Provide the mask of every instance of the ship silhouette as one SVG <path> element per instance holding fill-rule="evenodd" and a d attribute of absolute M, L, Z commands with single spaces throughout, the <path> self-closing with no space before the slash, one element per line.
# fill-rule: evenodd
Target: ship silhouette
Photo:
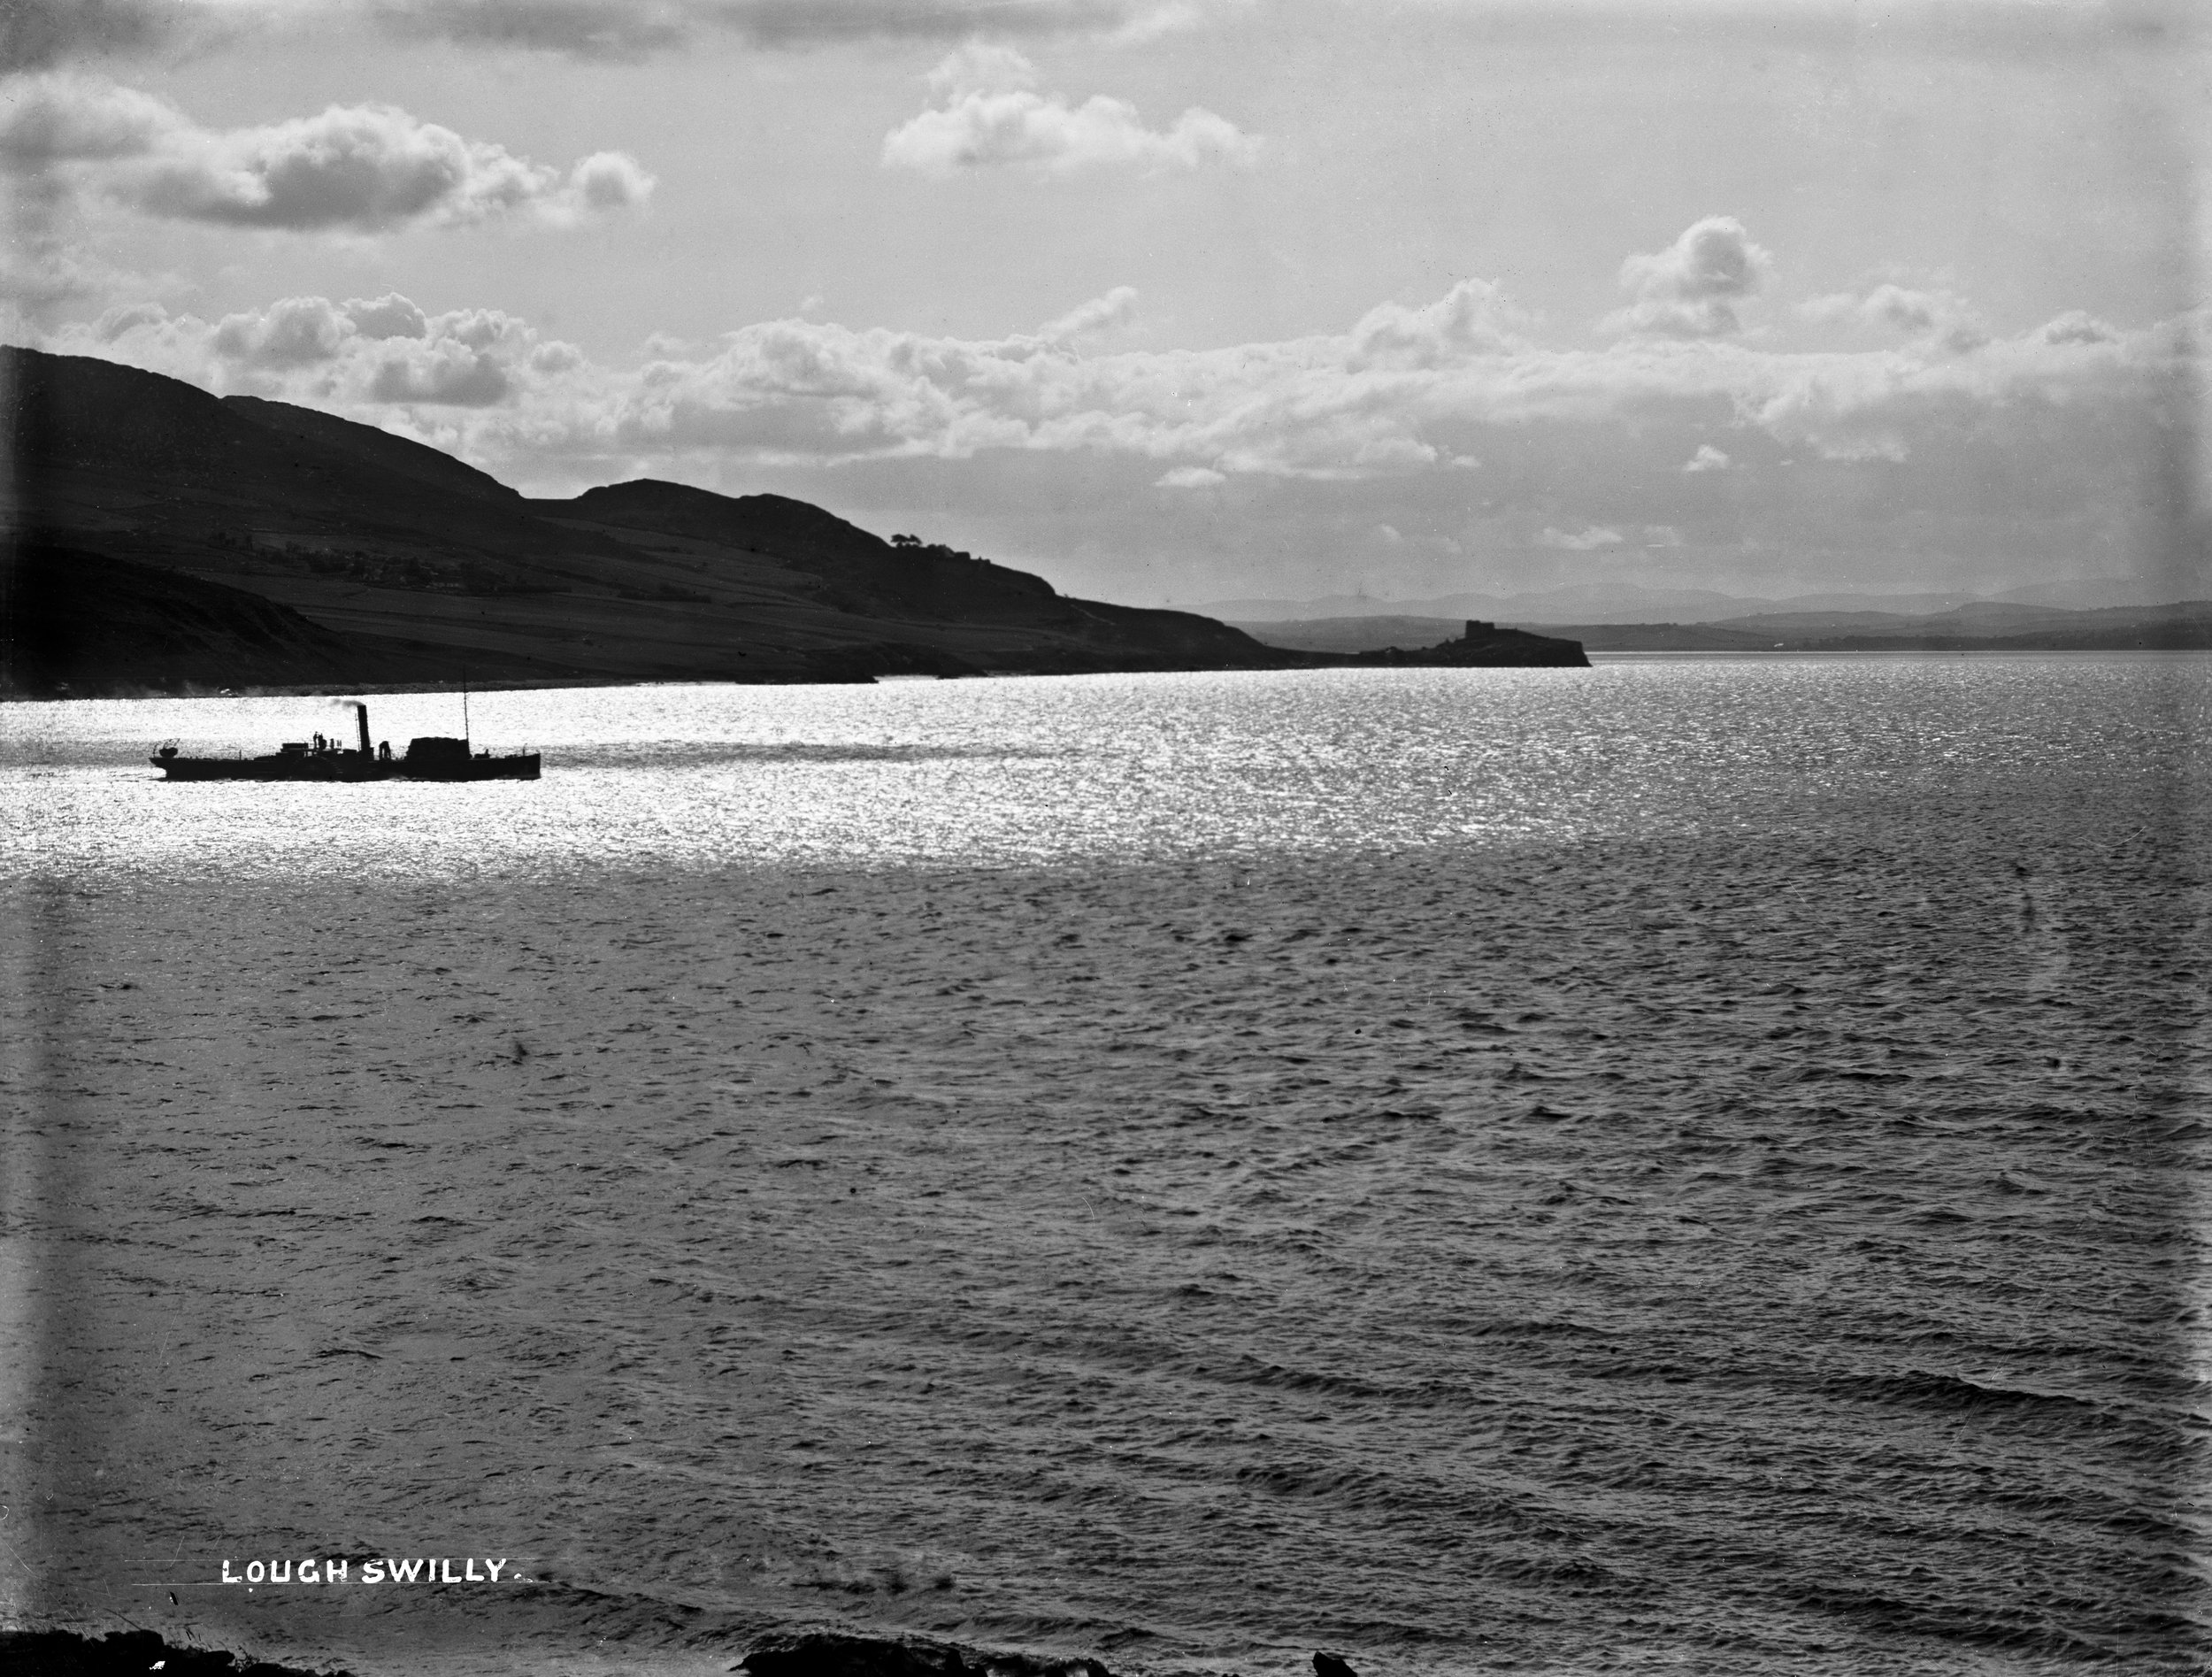
<path fill-rule="evenodd" d="M 541 756 L 534 750 L 493 755 L 488 750 L 472 751 L 467 737 L 419 736 L 411 740 L 404 753 L 395 757 L 388 742 L 372 747 L 367 704 L 355 701 L 359 745 L 352 749 L 319 733 L 308 742 L 284 742 L 275 753 L 252 757 L 187 757 L 173 743 L 164 744 L 150 760 L 172 781 L 235 781 L 357 782 L 396 779 L 450 782 L 541 779 Z"/>

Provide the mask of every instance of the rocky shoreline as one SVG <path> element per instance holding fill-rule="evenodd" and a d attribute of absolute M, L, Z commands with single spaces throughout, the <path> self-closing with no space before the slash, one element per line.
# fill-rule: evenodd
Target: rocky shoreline
<path fill-rule="evenodd" d="M 869 1637 L 826 1631 L 774 1634 L 757 1644 L 728 1669 L 755 1677 L 1115 1677 L 1103 1664 L 1089 1657 L 1056 1658 L 1017 1651 L 989 1650 L 920 1637 Z M 227 1651 L 178 1646 L 150 1631 L 111 1632 L 97 1639 L 69 1631 L 0 1630 L 0 1667 L 25 1677 L 138 1677 L 155 1670 L 168 1677 L 350 1677 L 342 1668 L 313 1669 L 241 1658 Z M 1330 1654 L 1316 1653 L 1313 1663 L 1318 1677 L 1357 1677 L 1348 1665 Z"/>
<path fill-rule="evenodd" d="M 111 1632 L 98 1639 L 67 1631 L 0 1630 L 0 1667 L 23 1677 L 143 1677 L 150 1671 L 159 1671 L 162 1677 L 349 1677 L 342 1671 L 316 1672 L 260 1661 L 242 1661 L 230 1652 L 177 1646 L 152 1631 Z"/>

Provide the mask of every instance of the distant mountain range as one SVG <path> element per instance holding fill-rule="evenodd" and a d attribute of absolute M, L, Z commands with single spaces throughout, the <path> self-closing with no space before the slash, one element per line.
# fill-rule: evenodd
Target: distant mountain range
<path fill-rule="evenodd" d="M 1515 627 L 1579 642 L 1589 651 L 1867 651 L 2196 650 L 2212 648 L 2212 599 L 2151 605 L 2081 610 L 1985 601 L 1922 615 L 1860 610 L 1802 610 L 1742 616 L 1715 622 L 1524 623 Z M 1430 644 L 1460 626 L 1451 619 L 1424 616 L 1348 616 L 1277 622 L 1248 621 L 1240 626 L 1263 642 L 1289 650 L 1344 654 Z"/>
<path fill-rule="evenodd" d="M 2168 604 L 2193 591 L 2132 579 L 2095 579 L 2032 585 L 1988 596 L 1956 592 L 1811 594 L 1779 598 L 1745 597 L 1704 589 L 1655 589 L 1632 584 L 1578 586 L 1506 596 L 1466 592 L 1397 602 L 1347 594 L 1312 599 L 1254 598 L 1217 600 L 1191 609 L 1237 624 L 1311 622 L 1362 618 L 1459 621 L 1474 619 L 1516 624 L 1584 624 L 1717 623 L 1783 614 L 1869 613 L 1909 617 L 1932 617 L 1983 605 L 2023 605 L 2075 610 Z"/>
<path fill-rule="evenodd" d="M 773 496 L 727 496 L 649 480 L 605 487 L 567 500 L 533 500 L 436 450 L 319 412 L 246 396 L 218 398 L 183 382 L 104 361 L 4 348 L 0 368 L 14 480 L 0 585 L 0 688 L 20 693 L 318 684 L 359 687 L 450 681 L 842 681 L 884 674 L 1276 667 L 1312 662 L 1197 614 L 1064 598 L 1041 579 L 909 536 L 888 542 L 808 504 Z"/>

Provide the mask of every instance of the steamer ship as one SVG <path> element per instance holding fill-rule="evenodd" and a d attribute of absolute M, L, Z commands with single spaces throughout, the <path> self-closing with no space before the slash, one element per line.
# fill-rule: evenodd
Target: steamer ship
<path fill-rule="evenodd" d="M 358 747 L 350 748 L 317 733 L 310 742 L 283 742 L 275 753 L 254 757 L 186 757 L 173 742 L 162 745 L 150 760 L 169 781 L 366 781 L 397 779 L 452 782 L 541 779 L 541 754 L 530 750 L 495 755 L 485 750 L 472 751 L 468 739 L 426 735 L 411 739 L 404 754 L 395 757 L 387 741 L 372 748 L 367 704 L 352 701 L 357 712 Z"/>

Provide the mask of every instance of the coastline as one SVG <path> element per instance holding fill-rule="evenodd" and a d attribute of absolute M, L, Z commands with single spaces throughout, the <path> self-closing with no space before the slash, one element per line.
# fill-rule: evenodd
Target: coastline
<path fill-rule="evenodd" d="M 1938 647 L 1726 649 L 1586 648 L 1591 665 L 1669 660 L 1750 665 L 1789 661 L 1944 661 L 1992 658 L 2101 658 L 2124 657 L 2185 658 L 2212 650 L 2205 647 L 2056 648 L 1974 645 Z M 471 681 L 465 689 L 472 694 L 564 691 L 576 689 L 715 686 L 764 688 L 883 686 L 915 681 L 983 681 L 1029 680 L 1062 675 L 1201 673 L 1224 665 L 1191 670 L 1101 671 L 994 671 L 968 675 L 817 678 L 672 677 L 635 680 L 602 677 Z M 323 683 L 291 686 L 251 685 L 226 690 L 193 687 L 179 692 L 142 686 L 126 690 L 56 694 L 0 691 L 0 706 L 83 702 L 360 697 L 461 694 L 465 684 L 450 681 L 343 685 Z M 1336 661 L 1284 668 L 1429 668 L 1414 664 L 1386 665 Z M 1525 665 L 1470 667 L 1530 668 Z"/>
<path fill-rule="evenodd" d="M 111 1631 L 99 1636 L 69 1630 L 0 1629 L 0 1664 L 27 1677 L 140 1677 L 150 1670 L 161 1670 L 166 1677 L 349 1677 L 338 1668 L 313 1669 L 242 1658 L 228 1651 L 172 1643 L 152 1630 Z"/>
<path fill-rule="evenodd" d="M 1053 1657 L 920 1637 L 864 1636 L 829 1630 L 777 1631 L 757 1638 L 727 1670 L 747 1672 L 750 1677 L 1115 1677 L 1106 1665 L 1091 1657 Z M 150 1630 L 110 1631 L 99 1635 L 73 1630 L 0 1628 L 0 1663 L 27 1677 L 137 1677 L 157 1669 L 168 1677 L 352 1677 L 349 1668 L 342 1665 L 284 1664 L 241 1656 L 228 1650 L 173 1642 Z"/>

